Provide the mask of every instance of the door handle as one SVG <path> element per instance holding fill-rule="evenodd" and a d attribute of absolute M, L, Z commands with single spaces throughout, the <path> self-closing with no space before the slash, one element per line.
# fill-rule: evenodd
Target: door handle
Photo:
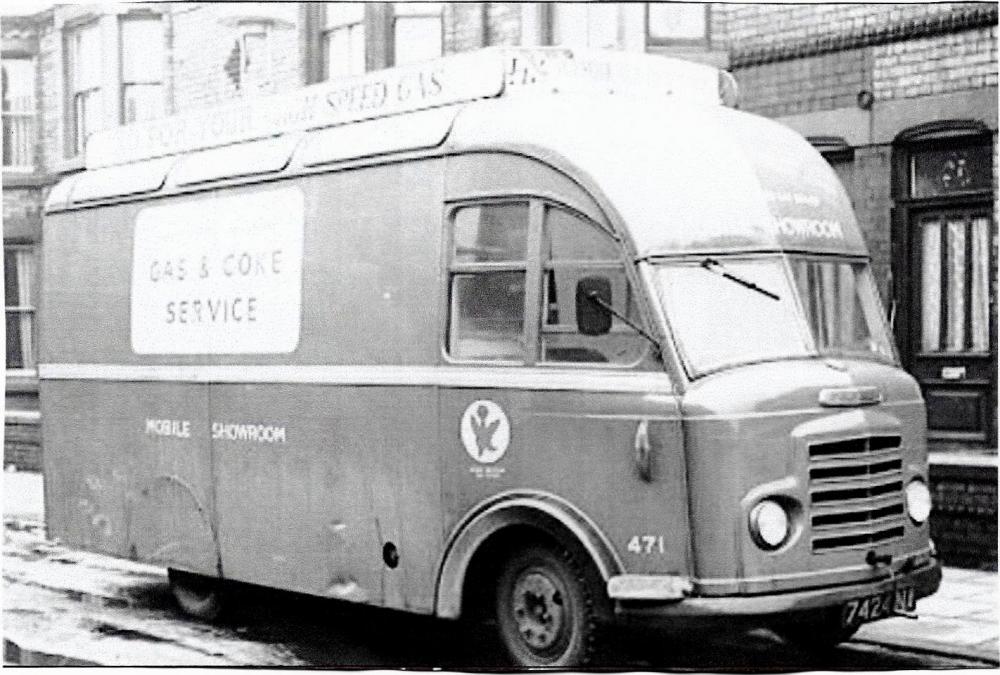
<path fill-rule="evenodd" d="M 636 432 L 634 442 L 634 447 L 635 453 L 634 458 L 640 477 L 645 481 L 650 482 L 652 479 L 652 455 L 648 429 L 649 424 L 647 419 L 639 422 Z"/>

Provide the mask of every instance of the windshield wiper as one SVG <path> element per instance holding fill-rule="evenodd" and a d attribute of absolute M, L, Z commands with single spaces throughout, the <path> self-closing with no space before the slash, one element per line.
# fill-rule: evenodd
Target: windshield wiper
<path fill-rule="evenodd" d="M 714 273 L 777 301 L 780 301 L 780 297 L 776 294 L 760 287 L 748 280 L 742 278 L 730 272 L 726 271 L 725 267 L 721 263 L 714 259 L 708 257 L 701 261 L 701 267 L 710 272 Z"/>

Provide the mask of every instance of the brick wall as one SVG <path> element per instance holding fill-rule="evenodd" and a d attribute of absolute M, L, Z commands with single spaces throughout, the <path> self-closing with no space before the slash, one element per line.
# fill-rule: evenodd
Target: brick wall
<path fill-rule="evenodd" d="M 484 8 L 483 3 L 446 3 L 443 12 L 444 53 L 449 54 L 467 51 L 483 46 L 485 41 L 483 16 Z"/>
<path fill-rule="evenodd" d="M 732 49 L 750 48 L 763 45 L 815 39 L 823 37 L 876 28 L 890 24 L 931 18 L 965 8 L 975 7 L 978 3 L 852 4 L 734 4 L 722 6 L 727 14 L 729 43 Z"/>
<path fill-rule="evenodd" d="M 488 39 L 490 45 L 518 45 L 521 41 L 521 7 L 520 3 L 504 2 L 490 2 L 488 6 L 487 16 L 488 20 Z"/>
<path fill-rule="evenodd" d="M 930 478 L 934 509 L 931 519 L 931 534 L 946 565 L 993 570 L 997 570 L 997 470 L 993 468 L 950 465 L 933 465 Z"/>
<path fill-rule="evenodd" d="M 42 23 L 39 30 L 39 52 L 37 62 L 40 81 L 38 104 L 41 141 L 39 148 L 39 168 L 44 171 L 52 169 L 64 156 L 61 139 L 61 130 L 64 105 L 62 90 L 62 66 L 60 60 L 60 34 L 55 28 L 50 11 L 47 20 Z"/>
<path fill-rule="evenodd" d="M 981 3 L 948 3 L 901 5 L 727 5 L 729 44 L 734 73 L 741 86 L 743 108 L 769 117 L 853 107 L 861 90 L 873 91 L 876 102 L 969 90 L 997 84 L 997 35 L 995 7 Z"/>
<path fill-rule="evenodd" d="M 3 189 L 2 208 L 2 217 L 6 226 L 4 231 L 8 232 L 12 222 L 17 221 L 19 225 L 18 230 L 40 230 L 41 211 L 43 202 L 43 192 L 37 188 L 23 188 L 8 186 Z M 26 227 L 21 223 L 31 223 Z"/>
<path fill-rule="evenodd" d="M 240 33 L 233 19 L 235 5 L 203 3 L 177 3 L 166 18 L 169 36 L 168 51 L 169 67 L 167 89 L 171 99 L 168 103 L 169 114 L 216 105 L 244 95 L 277 93 L 303 86 L 303 77 L 299 62 L 298 6 L 293 3 L 271 5 L 267 15 L 280 20 L 270 24 L 269 33 L 271 64 L 269 80 L 259 89 L 238 88 L 223 67 L 232 54 Z"/>
<path fill-rule="evenodd" d="M 19 471 L 42 471 L 42 461 L 39 426 L 30 424 L 5 424 L 4 453 L 4 466 L 14 465 Z"/>
<path fill-rule="evenodd" d="M 891 228 L 890 217 L 892 204 L 891 195 L 891 148 L 886 146 L 870 146 L 856 149 L 852 161 L 833 164 L 850 197 L 872 259 L 872 270 L 882 299 L 886 306 L 891 302 Z"/>
<path fill-rule="evenodd" d="M 739 83 L 742 109 L 762 115 L 773 117 L 854 106 L 859 91 L 865 88 L 868 80 L 868 62 L 864 49 L 854 49 L 792 60 L 784 60 L 735 70 L 734 75 Z"/>
<path fill-rule="evenodd" d="M 897 42 L 873 47 L 874 91 L 877 101 L 944 93 L 966 89 L 997 85 L 997 26 L 991 26 L 965 31 Z"/>

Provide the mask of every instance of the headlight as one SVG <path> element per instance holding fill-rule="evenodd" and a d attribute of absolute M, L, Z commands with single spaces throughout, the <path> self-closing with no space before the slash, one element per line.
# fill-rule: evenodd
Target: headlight
<path fill-rule="evenodd" d="M 919 525 L 924 523 L 929 517 L 932 505 L 931 496 L 927 486 L 923 480 L 919 479 L 914 479 L 907 486 L 905 491 L 907 510 L 910 517 L 915 523 Z"/>
<path fill-rule="evenodd" d="M 749 516 L 749 524 L 750 530 L 757 544 L 766 549 L 776 549 L 785 541 L 789 533 L 789 517 L 784 508 L 776 502 L 771 500 L 763 500 L 752 509 Z"/>

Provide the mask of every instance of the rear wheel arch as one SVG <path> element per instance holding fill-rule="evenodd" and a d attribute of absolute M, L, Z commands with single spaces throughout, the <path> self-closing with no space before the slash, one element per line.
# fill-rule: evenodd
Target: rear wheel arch
<path fill-rule="evenodd" d="M 622 564 L 607 539 L 587 516 L 564 500 L 544 493 L 532 494 L 501 494 L 475 507 L 456 527 L 445 548 L 437 579 L 435 608 L 438 617 L 457 618 L 479 604 L 475 593 L 485 591 L 488 597 L 492 592 L 492 585 L 480 583 L 496 580 L 500 567 L 512 551 L 529 543 L 548 544 L 572 551 L 582 564 L 588 565 L 603 585 L 611 577 L 623 572 Z"/>

